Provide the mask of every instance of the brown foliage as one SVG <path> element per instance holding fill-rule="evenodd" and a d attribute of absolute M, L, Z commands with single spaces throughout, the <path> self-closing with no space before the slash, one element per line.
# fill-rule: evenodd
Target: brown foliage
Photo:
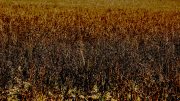
<path fill-rule="evenodd" d="M 16 84 L 15 77 L 19 77 L 24 81 L 28 82 L 33 85 L 32 92 L 34 88 L 45 94 L 49 91 L 54 91 L 58 90 L 62 92 L 63 87 L 66 87 L 64 94 L 67 97 L 69 89 L 76 88 L 88 95 L 93 88 L 94 84 L 98 86 L 99 92 L 103 94 L 107 91 L 111 92 L 114 97 L 120 100 L 133 99 L 142 98 L 140 99 L 169 100 L 176 99 L 179 95 L 180 90 L 179 77 L 180 72 L 179 68 L 180 50 L 180 12 L 175 10 L 167 11 L 151 11 L 144 9 L 136 9 L 132 10 L 128 9 L 92 9 L 51 7 L 50 5 L 44 5 L 41 7 L 38 5 L 22 5 L 16 4 L 12 5 L 0 4 L 0 70 L 0 87 L 3 89 L 7 89 Z M 22 72 L 21 77 L 16 71 L 20 65 L 22 68 Z"/>

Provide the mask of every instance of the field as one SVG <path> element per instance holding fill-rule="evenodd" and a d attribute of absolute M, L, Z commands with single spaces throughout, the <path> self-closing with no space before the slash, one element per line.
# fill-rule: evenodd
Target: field
<path fill-rule="evenodd" d="M 180 100 L 180 7 L 179 1 L 160 1 L 148 0 L 145 2 L 138 0 L 131 1 L 103 0 L 96 1 L 92 0 L 74 2 L 76 0 L 63 0 L 60 2 L 57 0 L 43 0 L 36 1 L 20 0 L 16 1 L 10 0 L 1 0 L 0 3 L 0 100 L 6 101 L 158 101 L 175 101 Z"/>

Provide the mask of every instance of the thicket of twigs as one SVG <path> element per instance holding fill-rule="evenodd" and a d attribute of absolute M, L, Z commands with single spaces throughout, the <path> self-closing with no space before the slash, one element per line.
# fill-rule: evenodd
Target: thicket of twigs
<path fill-rule="evenodd" d="M 180 12 L 177 10 L 169 10 L 164 11 L 156 10 L 152 11 L 144 9 L 84 9 L 76 7 L 72 8 L 63 8 L 50 5 L 46 5 L 42 6 L 38 5 L 12 5 L 0 4 L 0 95 L 1 93 L 0 99 L 10 99 L 32 100 L 36 99 L 40 100 L 47 99 L 59 100 L 72 99 L 79 101 L 80 100 L 123 100 L 158 100 L 177 100 L 180 96 Z"/>

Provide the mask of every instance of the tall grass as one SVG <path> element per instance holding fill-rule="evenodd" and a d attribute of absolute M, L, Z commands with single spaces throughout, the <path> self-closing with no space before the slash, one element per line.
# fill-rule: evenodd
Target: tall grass
<path fill-rule="evenodd" d="M 49 5 L 42 5 L 30 4 L 26 5 L 20 4 L 6 4 L 2 3 L 0 7 L 0 77 L 1 99 L 11 98 L 25 100 L 41 100 L 45 99 L 62 100 L 67 99 L 82 100 L 103 99 L 108 100 L 109 95 L 111 99 L 124 100 L 170 100 L 175 100 L 179 98 L 180 86 L 180 22 L 180 13 L 177 9 L 171 10 L 162 10 L 132 9 L 104 8 L 100 9 L 96 8 L 92 9 L 77 7 L 67 8 Z"/>

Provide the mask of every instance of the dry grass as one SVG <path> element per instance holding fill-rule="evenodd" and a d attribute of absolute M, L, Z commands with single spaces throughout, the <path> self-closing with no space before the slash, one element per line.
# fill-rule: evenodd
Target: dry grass
<path fill-rule="evenodd" d="M 63 100 L 67 99 L 78 100 L 117 100 L 157 100 L 175 100 L 179 98 L 180 94 L 180 29 L 180 13 L 178 9 L 170 9 L 166 10 L 138 8 L 111 8 L 107 7 L 93 8 L 94 9 L 83 7 L 62 7 L 57 5 L 35 4 L 20 4 L 16 3 L 10 4 L 1 2 L 0 5 L 0 86 L 1 94 L 0 99 L 7 99 L 10 101 L 13 99 L 30 100 Z"/>

